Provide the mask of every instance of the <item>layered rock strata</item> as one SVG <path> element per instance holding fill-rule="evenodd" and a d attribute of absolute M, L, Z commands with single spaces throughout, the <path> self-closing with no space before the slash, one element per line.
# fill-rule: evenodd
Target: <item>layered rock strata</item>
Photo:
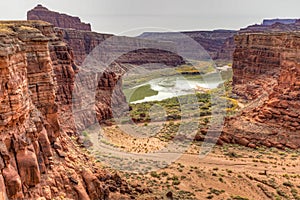
<path fill-rule="evenodd" d="M 197 54 L 201 53 L 205 56 L 209 56 L 209 58 L 216 60 L 220 59 L 230 61 L 232 60 L 232 54 L 234 50 L 234 41 L 233 37 L 238 31 L 224 30 L 215 30 L 213 31 L 198 31 L 182 32 L 178 33 L 174 32 L 175 33 L 169 32 L 162 33 L 156 32 L 146 32 L 139 36 L 141 38 L 154 40 L 161 41 L 172 41 L 182 48 L 185 48 L 186 51 L 190 51 L 192 56 L 192 52 L 197 52 Z M 193 41 L 202 46 L 200 47 L 198 46 L 188 45 L 193 43 Z"/>
<path fill-rule="evenodd" d="M 71 29 L 63 24 L 56 23 L 54 19 L 61 19 L 62 22 L 66 22 L 73 18 L 64 14 L 58 14 L 39 5 L 28 13 L 28 19 L 40 19 L 52 23 L 56 26 L 55 31 L 61 40 L 65 41 L 71 49 L 64 47 L 60 47 L 54 52 L 60 52 L 60 62 L 67 64 L 54 69 L 58 85 L 57 96 L 57 101 L 59 105 L 60 121 L 64 122 L 69 121 L 73 122 L 74 112 L 73 107 L 75 110 L 75 119 L 78 130 L 81 130 L 88 126 L 97 122 L 112 118 L 113 115 L 111 107 L 112 101 L 117 102 L 124 107 L 126 102 L 122 89 L 121 76 L 133 66 L 138 66 L 151 63 L 160 63 L 161 67 L 170 67 L 179 65 L 185 63 L 183 57 L 177 54 L 175 44 L 171 42 L 160 42 L 135 38 L 114 36 L 110 34 L 105 34 L 88 31 L 81 28 L 77 29 Z M 91 71 L 85 74 L 85 66 L 77 67 L 76 65 L 81 66 L 92 51 L 108 39 L 114 40 L 118 42 L 113 44 L 113 47 L 101 47 L 106 50 L 104 54 L 114 58 L 111 65 L 118 66 L 116 71 L 109 69 L 112 67 L 108 66 L 108 70 L 100 75 L 102 80 L 95 80 L 97 69 Z M 73 97 L 72 92 L 75 86 L 80 90 L 81 86 L 89 86 L 88 90 L 95 91 L 96 99 L 91 99 L 90 102 L 96 105 L 96 112 L 86 109 L 81 103 L 88 100 L 83 100 L 84 95 L 79 96 L 71 102 Z M 70 134 L 76 133 L 76 131 L 74 123 L 62 123 L 61 127 Z M 83 73 L 79 73 L 76 81 L 74 75 L 81 69 Z M 68 55 L 75 59 L 71 62 Z M 113 92 L 118 93 L 112 97 Z M 95 82 L 99 81 L 99 85 Z M 57 55 L 53 54 L 54 58 Z"/>
<path fill-rule="evenodd" d="M 234 53 L 233 72 L 233 84 L 234 92 L 245 99 L 251 100 L 249 104 L 243 110 L 240 114 L 228 120 L 224 131 L 223 140 L 230 142 L 234 142 L 254 147 L 256 145 L 274 146 L 280 148 L 286 147 L 293 148 L 300 148 L 300 111 L 299 102 L 300 92 L 299 88 L 300 74 L 300 62 L 299 58 L 300 40 L 300 36 L 299 32 L 275 32 L 273 33 L 247 33 L 238 35 L 235 39 L 236 45 L 236 49 Z"/>
<path fill-rule="evenodd" d="M 27 15 L 27 19 L 30 20 L 40 20 L 48 22 L 52 24 L 56 27 L 69 28 L 79 30 L 91 31 L 91 25 L 86 23 L 81 22 L 81 21 L 79 17 L 75 17 L 48 10 L 47 8 L 42 6 L 43 5 L 37 5 L 36 7 L 29 11 L 28 11 Z"/>
<path fill-rule="evenodd" d="M 92 51 L 83 63 L 76 79 L 75 104 L 73 104 L 74 111 L 76 114 L 76 123 L 80 131 L 81 130 L 97 121 L 101 122 L 115 117 L 123 112 L 129 109 L 124 95 L 122 91 L 122 76 L 132 70 L 141 69 L 152 70 L 153 68 L 151 64 L 162 67 L 172 67 L 184 63 L 184 61 L 181 57 L 177 55 L 176 50 L 173 46 L 166 42 L 161 43 L 155 41 L 123 37 L 111 37 L 103 42 Z M 93 112 L 93 107 L 86 107 L 86 106 L 96 105 L 96 113 Z M 80 98 L 82 97 L 86 98 L 83 100 Z M 94 119 L 96 115 L 98 119 Z M 119 110 L 114 112 L 114 109 Z"/>
<path fill-rule="evenodd" d="M 139 65 L 150 63 L 160 63 L 164 64 L 168 66 L 176 66 L 184 63 L 184 59 L 182 57 L 171 52 L 176 52 L 176 47 L 174 43 L 168 42 L 163 42 L 149 41 L 136 38 L 116 36 L 110 34 L 106 34 L 86 31 L 80 31 L 68 29 L 61 29 L 57 28 L 62 32 L 62 37 L 70 46 L 73 50 L 76 64 L 81 65 L 89 54 L 93 51 L 92 50 L 106 40 L 112 37 L 122 40 L 122 43 L 121 43 L 113 49 L 108 49 L 111 51 L 106 54 L 115 54 L 127 48 L 128 52 L 115 60 L 115 62 L 119 63 Z M 135 47 L 139 43 L 156 43 L 157 48 L 153 48 L 145 49 L 142 47 L 133 51 L 130 51 L 131 47 Z M 170 50 L 169 52 L 160 49 L 165 49 Z"/>
<path fill-rule="evenodd" d="M 52 24 L 56 27 L 61 31 L 63 39 L 67 42 L 69 46 L 73 49 L 74 57 L 76 64 L 81 65 L 90 52 L 102 42 L 109 38 L 113 36 L 112 34 L 107 34 L 92 32 L 90 24 L 86 24 L 82 23 L 78 17 L 74 17 L 49 10 L 41 5 L 37 5 L 36 7 L 31 10 L 27 12 L 27 20 L 40 20 L 48 22 Z M 160 51 L 160 49 L 140 49 L 142 50 L 133 51 L 126 56 L 122 56 L 118 61 L 120 63 L 127 63 L 141 65 L 139 64 L 159 62 L 171 66 L 175 66 L 184 63 L 182 57 L 177 55 L 172 55 L 164 51 Z M 131 46 L 135 46 L 135 44 L 140 42 L 141 39 L 137 39 L 128 37 L 122 37 L 128 40 L 126 45 Z M 170 49 L 171 48 L 175 48 L 173 43 L 168 42 L 164 42 L 159 45 L 164 46 L 168 45 Z M 121 50 L 125 47 L 120 47 Z M 117 49 L 113 51 L 118 51 Z M 152 43 L 155 41 L 151 41 Z"/>
<path fill-rule="evenodd" d="M 109 195 L 109 185 L 113 184 L 118 185 L 117 191 L 125 193 L 130 190 L 127 186 L 117 175 L 113 176 L 106 172 L 100 170 L 92 158 L 83 153 L 81 149 L 69 138 L 63 128 L 62 123 L 72 124 L 72 121 L 61 121 L 61 107 L 70 104 L 71 100 L 70 93 L 74 84 L 73 79 L 77 69 L 72 58 L 72 52 L 66 44 L 57 37 L 52 25 L 41 21 L 10 21 L 1 23 L 0 34 L 0 74 L 1 78 L 0 111 L 0 129 L 1 133 L 0 144 L 0 184 L 1 190 L 0 199 L 51 199 L 55 198 L 78 199 L 107 199 Z"/>

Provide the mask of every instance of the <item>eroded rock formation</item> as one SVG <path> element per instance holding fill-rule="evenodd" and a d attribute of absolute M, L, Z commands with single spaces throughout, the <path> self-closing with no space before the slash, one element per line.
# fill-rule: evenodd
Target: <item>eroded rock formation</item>
<path fill-rule="evenodd" d="M 27 12 L 27 20 L 40 20 L 48 22 L 52 24 L 60 30 L 63 38 L 73 50 L 74 57 L 76 64 L 81 65 L 89 53 L 102 42 L 109 38 L 113 36 L 112 34 L 107 34 L 92 32 L 90 24 L 86 24 L 82 23 L 78 17 L 74 17 L 49 10 L 41 5 L 37 5 L 36 7 L 31 10 Z M 152 63 L 156 62 L 163 63 L 170 66 L 175 66 L 184 63 L 183 59 L 179 56 L 174 54 L 172 55 L 167 52 L 163 51 L 159 49 L 149 49 L 145 50 L 141 49 L 141 50 L 134 51 L 126 56 L 122 56 L 118 61 L 120 63 L 141 64 L 148 63 Z M 137 39 L 128 37 L 122 37 L 128 40 L 126 45 L 131 46 L 142 39 Z M 164 46 L 168 45 L 172 48 L 174 48 L 174 44 L 165 42 L 159 45 Z"/>
<path fill-rule="evenodd" d="M 176 54 L 176 49 L 173 43 L 167 42 L 150 41 L 136 38 L 114 36 L 93 32 L 56 28 L 62 40 L 66 41 L 74 51 L 74 59 L 77 64 L 80 65 L 78 69 L 83 70 L 78 75 L 76 84 L 74 79 L 68 77 L 68 69 L 61 82 L 67 81 L 72 86 L 72 82 L 77 85 L 77 88 L 87 90 L 94 91 L 96 95 L 96 99 L 91 99 L 90 102 L 96 104 L 96 111 L 97 119 L 95 119 L 95 115 L 92 111 L 82 107 L 82 111 L 76 110 L 76 124 L 80 131 L 81 130 L 97 122 L 97 121 L 101 122 L 107 119 L 113 118 L 113 114 L 111 108 L 112 101 L 125 106 L 126 100 L 122 90 L 122 85 L 121 78 L 129 69 L 146 64 L 157 63 L 162 67 L 172 67 L 185 63 L 184 59 L 180 56 Z M 98 61 L 99 66 L 94 69 L 89 69 L 90 71 L 85 74 L 86 70 L 86 66 L 93 58 L 97 58 L 98 55 L 89 55 L 96 47 L 104 52 L 98 54 L 114 59 L 106 66 L 107 70 L 104 70 L 105 67 Z M 78 105 L 69 103 L 64 107 L 63 118 L 68 119 L 72 118 L 73 111 L 71 107 L 72 106 L 76 109 L 80 107 L 83 100 L 79 99 L 85 95 L 79 95 L 75 101 Z M 104 72 L 100 74 L 101 80 L 95 80 L 96 75 L 99 70 Z M 65 85 L 64 92 L 67 94 L 71 94 L 70 88 Z M 117 93 L 118 95 L 112 96 L 113 92 Z M 88 55 L 91 56 L 86 60 Z M 71 95 L 68 96 L 72 99 Z"/>
<path fill-rule="evenodd" d="M 69 106 L 71 102 L 70 92 L 74 84 L 73 80 L 77 69 L 72 58 L 72 52 L 65 42 L 61 41 L 51 24 L 39 21 L 15 21 L 11 22 L 1 22 L 0 37 L 0 74 L 1 78 L 0 111 L 0 129 L 1 133 L 0 144 L 0 184 L 1 194 L 0 199 L 51 199 L 59 197 L 73 199 L 107 199 L 109 194 L 109 185 L 114 183 L 115 176 L 111 175 L 107 172 L 101 171 L 99 166 L 76 145 L 66 133 L 64 122 L 72 127 L 72 119 L 63 118 L 61 114 L 65 108 Z M 118 179 L 119 188 L 126 184 Z"/>
<path fill-rule="evenodd" d="M 299 100 L 300 94 L 299 90 L 300 72 L 300 62 L 299 58 L 300 40 L 300 36 L 299 32 L 271 32 L 267 33 L 246 33 L 235 36 L 236 48 L 234 55 L 233 69 L 234 73 L 233 80 L 234 92 L 245 99 L 251 100 L 249 105 L 243 109 L 242 113 L 228 120 L 223 136 L 223 140 L 230 142 L 234 142 L 253 147 L 258 144 L 267 146 L 296 148 L 300 148 L 300 109 Z"/>
<path fill-rule="evenodd" d="M 43 5 L 37 5 L 36 7 L 29 11 L 28 11 L 27 15 L 27 19 L 30 20 L 40 20 L 48 22 L 54 25 L 55 27 L 70 28 L 78 30 L 82 30 L 91 31 L 91 26 L 92 25 L 81 22 L 81 21 L 79 17 L 75 17 L 48 10 L 47 8 L 42 6 Z"/>
<path fill-rule="evenodd" d="M 126 53 L 126 55 L 123 55 L 116 59 L 116 62 L 120 63 L 140 65 L 150 63 L 160 63 L 164 64 L 168 66 L 175 66 L 185 63 L 182 57 L 173 53 L 161 50 L 162 49 L 168 49 L 176 51 L 175 48 L 175 44 L 168 42 L 163 42 L 149 41 L 136 38 L 116 36 L 110 34 L 106 34 L 87 31 L 81 31 L 66 29 L 60 29 L 62 32 L 62 37 L 70 46 L 73 50 L 76 64 L 81 65 L 86 58 L 92 51 L 96 47 L 106 40 L 112 37 L 121 39 L 123 43 L 121 43 L 113 49 L 108 49 L 111 51 L 106 54 L 115 54 L 121 51 Z M 156 43 L 157 48 L 147 49 L 137 49 L 134 51 L 130 51 L 130 47 L 136 47 L 136 43 L 148 43 Z M 127 47 L 128 52 L 124 51 Z"/>
<path fill-rule="evenodd" d="M 73 109 L 82 108 L 77 110 L 75 116 L 77 128 L 81 130 L 88 126 L 97 122 L 112 118 L 113 114 L 111 108 L 112 102 L 117 102 L 123 106 L 125 102 L 125 98 L 121 88 L 122 87 L 120 79 L 128 69 L 133 67 L 151 63 L 160 63 L 162 67 L 169 66 L 177 66 L 186 62 L 181 56 L 176 54 L 176 47 L 174 43 L 170 42 L 163 42 L 153 41 L 136 38 L 114 36 L 110 34 L 105 34 L 93 32 L 81 28 L 73 29 L 60 23 L 52 22 L 58 19 L 64 22 L 68 22 L 73 17 L 53 12 L 39 5 L 28 13 L 28 19 L 41 19 L 50 23 L 54 24 L 56 32 L 60 39 L 66 42 L 69 47 L 63 46 L 56 47 L 55 52 L 60 52 L 60 55 L 53 54 L 54 57 L 59 56 L 62 67 L 58 68 L 54 68 L 58 85 L 57 98 L 57 102 L 59 105 L 60 116 L 59 114 L 60 121 L 70 123 L 62 123 L 61 127 L 66 131 L 71 134 L 76 132 L 75 126 L 73 122 Z M 76 83 L 74 74 L 86 66 L 78 67 L 76 65 L 81 66 L 89 54 L 97 47 L 109 39 L 116 41 L 113 46 L 105 47 L 105 54 L 111 57 L 115 57 L 111 64 L 118 67 L 114 70 L 110 70 L 111 66 L 101 75 L 101 80 L 95 80 L 97 69 L 93 70 L 86 74 L 79 72 Z M 88 86 L 87 90 L 95 91 L 96 99 L 89 100 L 96 105 L 96 114 L 88 109 L 83 109 L 82 102 L 87 101 L 82 99 L 83 95 L 77 97 L 72 104 L 72 92 L 75 87 L 80 88 L 79 85 L 84 86 Z M 113 92 L 117 92 L 119 94 L 112 97 Z M 75 58 L 71 61 L 68 57 Z M 75 23 L 70 23 L 75 26 Z"/>

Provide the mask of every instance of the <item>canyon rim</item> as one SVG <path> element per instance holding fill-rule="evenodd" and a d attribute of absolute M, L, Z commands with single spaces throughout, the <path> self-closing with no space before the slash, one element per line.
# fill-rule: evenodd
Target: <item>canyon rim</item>
<path fill-rule="evenodd" d="M 262 19 L 262 24 L 248 25 L 238 30 L 202 30 L 171 32 L 143 32 L 136 36 L 124 36 L 93 31 L 93 25 L 77 17 L 51 10 L 40 4 L 27 11 L 27 20 L 0 20 L 0 199 L 37 199 L 41 200 L 60 199 L 116 199 L 224 199 L 231 200 L 268 199 L 277 200 L 300 199 L 300 178 L 298 169 L 300 162 L 300 62 L 299 58 L 300 40 L 300 19 L 295 18 L 279 19 Z"/>

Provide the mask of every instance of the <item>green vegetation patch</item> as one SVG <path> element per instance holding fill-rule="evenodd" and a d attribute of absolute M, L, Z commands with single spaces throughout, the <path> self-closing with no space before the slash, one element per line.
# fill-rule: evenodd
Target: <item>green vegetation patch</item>
<path fill-rule="evenodd" d="M 194 102 L 195 98 L 194 94 L 176 97 L 165 99 L 161 101 L 156 101 L 146 102 L 134 104 L 130 104 L 131 108 L 130 114 L 133 121 L 138 122 L 146 122 L 150 120 L 149 111 L 151 107 L 155 105 L 159 105 L 166 112 L 166 116 L 165 116 L 168 121 L 177 120 L 184 118 L 201 117 L 210 116 L 213 109 L 215 114 L 225 114 L 230 115 L 238 108 L 237 102 L 233 99 L 226 97 L 222 96 L 214 100 L 212 104 L 211 100 L 211 96 L 212 92 L 218 92 L 217 88 L 216 90 L 210 91 L 203 93 L 196 93 L 197 102 Z M 187 106 L 194 105 L 196 109 L 192 109 Z M 189 112 L 184 112 L 181 110 L 189 110 Z M 211 107 L 214 106 L 214 109 Z M 132 97 L 130 100 L 132 101 Z"/>
<path fill-rule="evenodd" d="M 190 60 L 188 63 L 177 67 L 176 70 L 178 72 L 182 74 L 205 74 L 210 73 L 215 71 L 215 66 L 213 62 L 211 61 L 200 61 Z"/>
<path fill-rule="evenodd" d="M 150 84 L 145 84 L 147 85 L 143 85 L 137 88 L 126 89 L 125 88 L 124 93 L 128 102 L 133 102 L 135 101 L 142 100 L 146 97 L 153 96 L 158 94 L 158 91 L 151 89 L 151 88 Z"/>

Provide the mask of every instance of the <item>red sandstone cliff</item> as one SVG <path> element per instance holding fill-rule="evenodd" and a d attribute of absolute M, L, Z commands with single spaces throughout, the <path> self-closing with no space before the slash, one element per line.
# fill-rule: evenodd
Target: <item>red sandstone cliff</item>
<path fill-rule="evenodd" d="M 111 56 L 118 55 L 111 65 L 118 66 L 116 71 L 112 70 L 108 70 L 101 75 L 102 79 L 99 83 L 96 98 L 97 102 L 92 101 L 96 105 L 97 119 L 95 119 L 95 114 L 86 109 L 79 109 L 83 100 L 82 96 L 78 96 L 73 105 L 72 102 L 72 92 L 76 84 L 83 86 L 88 85 L 95 85 L 95 77 L 96 73 L 86 74 L 79 73 L 78 76 L 79 83 L 74 83 L 75 79 L 74 74 L 84 68 L 77 68 L 75 64 L 65 60 L 61 61 L 69 63 L 67 67 L 63 65 L 63 68 L 59 68 L 55 69 L 58 84 L 57 101 L 60 105 L 59 109 L 61 114 L 59 116 L 61 121 L 69 121 L 73 122 L 72 107 L 79 110 L 76 114 L 76 124 L 80 131 L 88 126 L 97 122 L 112 118 L 111 100 L 118 102 L 121 105 L 125 105 L 125 98 L 121 89 L 121 85 L 117 83 L 125 72 L 132 66 L 154 63 L 159 63 L 168 66 L 176 66 L 185 63 L 184 59 L 180 56 L 176 54 L 176 48 L 174 43 L 168 42 L 160 42 L 135 38 L 114 36 L 109 34 L 105 34 L 82 30 L 69 29 L 69 27 L 53 22 L 53 18 L 58 18 L 64 22 L 68 22 L 71 17 L 63 14 L 58 14 L 38 5 L 37 7 L 28 12 L 28 20 L 37 18 L 52 23 L 56 26 L 56 31 L 60 38 L 67 43 L 70 49 L 65 49 L 74 60 L 77 65 L 81 65 L 94 48 L 110 38 L 120 41 L 111 48 L 107 48 L 108 52 L 104 53 Z M 74 123 L 62 123 L 63 129 L 71 134 L 76 132 Z M 111 99 L 112 91 L 117 91 L 118 95 Z M 59 56 L 64 59 L 68 56 L 64 54 Z M 70 22 L 70 24 L 75 26 L 75 24 Z M 88 88 L 90 90 L 96 88 Z"/>
<path fill-rule="evenodd" d="M 63 109 L 71 103 L 70 92 L 74 84 L 73 80 L 77 69 L 72 58 L 72 52 L 66 44 L 57 37 L 52 25 L 39 21 L 16 21 L 12 22 L 1 22 L 0 37 L 0 74 L 1 78 L 0 111 L 0 129 L 1 133 L 0 144 L 0 182 L 1 194 L 0 199 L 52 199 L 57 197 L 75 199 L 107 199 L 109 195 L 109 185 L 113 184 L 118 186 L 117 191 L 131 191 L 117 175 L 113 176 L 106 172 L 99 170 L 92 158 L 82 152 L 77 145 L 68 137 L 64 128 L 64 123 L 72 124 L 71 119 L 67 120 L 61 116 Z"/>
<path fill-rule="evenodd" d="M 56 12 L 51 11 L 41 5 L 37 5 L 36 7 L 29 11 L 28 11 L 27 15 L 27 19 L 30 20 L 40 20 L 48 22 L 54 25 L 55 27 L 70 28 L 78 30 L 82 30 L 91 31 L 91 26 L 92 25 L 81 22 L 81 21 L 78 17 L 74 17 Z"/>
<path fill-rule="evenodd" d="M 60 30 L 62 34 L 62 38 L 66 41 L 73 51 L 76 64 L 81 65 L 89 53 L 102 42 L 114 35 L 92 32 L 89 24 L 87 25 L 81 22 L 79 18 L 70 16 L 65 14 L 61 14 L 50 10 L 40 5 L 27 12 L 27 20 L 40 20 L 48 22 L 52 24 Z M 127 63 L 141 65 L 139 64 L 152 63 L 162 63 L 171 66 L 176 66 L 180 64 L 184 63 L 183 58 L 175 54 L 171 54 L 165 51 L 161 51 L 160 49 L 141 49 L 136 51 L 133 51 L 119 58 L 118 63 Z M 128 37 L 122 37 L 127 40 L 126 46 L 133 46 L 137 43 L 139 43 L 141 39 L 139 39 Z M 175 48 L 174 44 L 165 42 L 159 45 L 164 46 L 168 45 L 170 49 L 171 48 Z M 127 47 L 122 46 L 124 47 L 120 47 L 122 50 Z M 156 41 L 152 41 L 153 44 Z M 118 52 L 118 49 L 114 50 Z"/>
<path fill-rule="evenodd" d="M 296 148 L 300 148 L 300 106 L 299 102 L 300 62 L 299 58 L 300 40 L 300 34 L 297 32 L 271 32 L 267 33 L 246 33 L 238 35 L 235 39 L 236 45 L 233 62 L 233 84 L 234 92 L 241 97 L 250 100 L 250 104 L 238 115 L 228 120 L 224 131 L 223 140 L 230 142 L 235 142 L 244 145 L 253 146 L 257 145 L 274 146 L 280 148 L 285 147 Z"/>

